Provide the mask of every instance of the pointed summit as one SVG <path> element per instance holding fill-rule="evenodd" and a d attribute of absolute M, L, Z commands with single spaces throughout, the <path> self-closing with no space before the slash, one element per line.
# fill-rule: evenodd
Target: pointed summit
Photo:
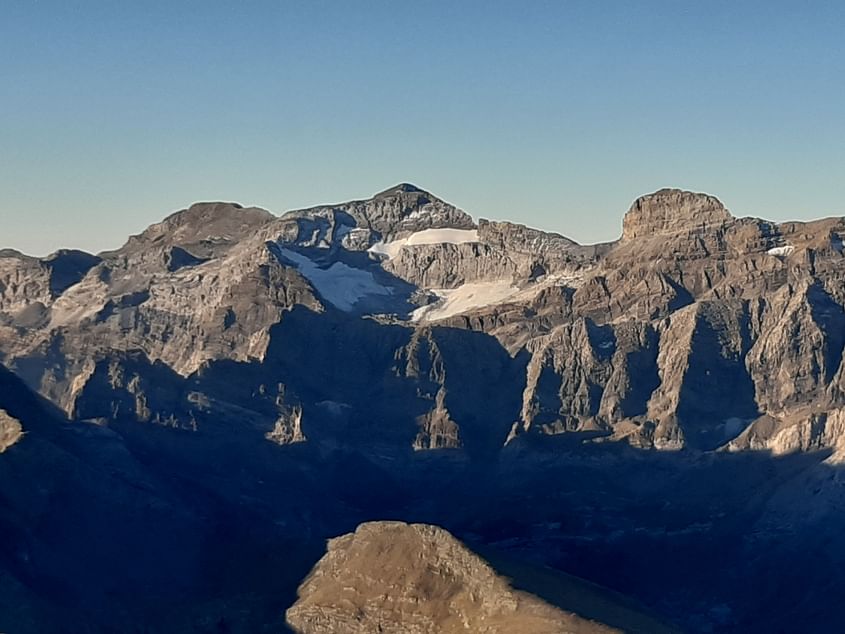
<path fill-rule="evenodd" d="M 381 198 L 405 194 L 421 194 L 430 195 L 428 192 L 410 183 L 404 182 L 376 194 L 375 194 L 374 198 Z"/>
<path fill-rule="evenodd" d="M 365 200 L 357 200 L 287 212 L 282 218 L 286 220 L 297 219 L 317 224 L 335 222 L 338 217 L 343 218 L 342 224 L 370 232 L 369 238 L 359 232 L 358 237 L 366 240 L 368 246 L 379 240 L 385 241 L 405 237 L 409 234 L 427 229 L 447 228 L 475 230 L 476 226 L 470 215 L 462 210 L 413 184 L 405 182 L 386 189 Z M 315 227 L 306 223 L 301 230 L 303 235 L 313 236 Z"/>

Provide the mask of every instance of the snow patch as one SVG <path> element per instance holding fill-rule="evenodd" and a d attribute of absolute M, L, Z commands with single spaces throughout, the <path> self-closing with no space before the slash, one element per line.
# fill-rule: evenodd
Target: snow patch
<path fill-rule="evenodd" d="M 448 243 L 452 244 L 473 243 L 479 241 L 477 230 L 444 228 L 440 229 L 427 229 L 410 234 L 407 238 L 385 243 L 380 241 L 369 248 L 368 252 L 387 256 L 388 260 L 393 258 L 406 246 L 413 246 L 431 244 L 441 244 Z"/>
<path fill-rule="evenodd" d="M 527 293 L 532 296 L 541 289 L 544 289 L 553 286 L 578 288 L 583 282 L 589 269 L 580 269 L 582 270 L 560 272 L 552 274 L 546 274 L 536 277 L 534 285 L 528 287 Z"/>
<path fill-rule="evenodd" d="M 794 252 L 795 248 L 793 245 L 786 245 L 772 248 L 767 251 L 768 254 L 773 256 L 784 257 L 789 255 Z"/>
<path fill-rule="evenodd" d="M 314 287 L 323 298 L 339 309 L 347 312 L 352 310 L 357 302 L 365 297 L 374 295 L 387 296 L 392 294 L 392 290 L 381 285 L 376 282 L 371 272 L 351 267 L 341 262 L 336 262 L 327 268 L 320 268 L 317 263 L 306 256 L 284 247 L 278 248 L 282 256 L 294 264 L 297 269 Z"/>
<path fill-rule="evenodd" d="M 431 321 L 446 318 L 473 309 L 501 303 L 520 291 L 510 280 L 498 280 L 500 281 L 468 283 L 453 289 L 432 289 L 434 293 L 440 298 L 436 303 L 421 307 L 411 313 L 411 321 Z"/>
<path fill-rule="evenodd" d="M 53 329 L 94 317 L 100 311 L 104 308 L 108 300 L 108 289 L 105 283 L 98 279 L 88 277 L 66 290 L 54 303 L 51 308 L 51 320 L 48 328 Z"/>

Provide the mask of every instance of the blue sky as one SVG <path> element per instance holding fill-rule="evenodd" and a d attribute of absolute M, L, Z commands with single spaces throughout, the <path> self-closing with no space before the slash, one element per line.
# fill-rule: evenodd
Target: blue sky
<path fill-rule="evenodd" d="M 586 243 L 618 237 L 622 215 L 636 196 L 669 185 L 717 194 L 736 215 L 803 219 L 845 213 L 845 2 L 756 2 L 466 1 L 126 2 L 0 1 L 0 244 L 42 256 L 62 245 L 96 251 L 121 245 L 126 236 L 197 200 L 233 200 L 275 211 L 367 196 L 396 183 L 410 181 L 482 218 L 509 219 L 560 232 Z"/>

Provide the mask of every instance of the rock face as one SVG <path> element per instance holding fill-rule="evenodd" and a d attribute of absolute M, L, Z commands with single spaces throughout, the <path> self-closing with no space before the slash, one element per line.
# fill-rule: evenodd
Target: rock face
<path fill-rule="evenodd" d="M 10 415 L 4 410 L 0 409 L 0 454 L 17 442 L 23 436 L 23 429 L 19 421 Z"/>
<path fill-rule="evenodd" d="M 636 200 L 624 218 L 622 240 L 632 240 L 659 236 L 693 230 L 704 232 L 727 224 L 734 219 L 728 211 L 716 197 L 671 189 L 664 189 Z"/>
<path fill-rule="evenodd" d="M 373 522 L 360 525 L 355 532 L 329 541 L 327 554 L 319 561 L 299 590 L 299 599 L 287 612 L 287 620 L 296 631 L 305 634 L 344 632 L 364 634 L 369 632 L 434 634 L 471 631 L 490 634 L 520 631 L 526 634 L 637 632 L 671 632 L 670 628 L 625 606 L 621 608 L 628 620 L 623 631 L 560 609 L 527 592 L 517 590 L 488 563 L 444 530 L 435 526 L 394 522 Z M 620 608 L 598 590 L 583 584 L 581 596 L 573 596 L 573 603 L 594 603 L 594 609 Z"/>
<path fill-rule="evenodd" d="M 509 443 L 523 436 L 587 431 L 642 447 L 715 449 L 727 445 L 757 419 L 800 422 L 803 412 L 833 412 L 843 401 L 845 327 L 842 219 L 777 225 L 763 220 L 734 218 L 714 196 L 665 189 L 636 200 L 624 218 L 622 239 L 615 243 L 584 247 L 564 237 L 505 222 L 473 221 L 465 212 L 412 185 L 402 184 L 367 199 L 292 212 L 277 219 L 263 210 L 226 203 L 198 203 L 131 238 L 122 249 L 96 256 L 64 251 L 43 261 L 6 251 L 0 261 L 0 352 L 28 383 L 68 412 L 82 415 L 76 403 L 94 388 L 91 364 L 138 354 L 187 378 L 220 361 L 266 362 L 274 327 L 296 306 L 344 316 L 333 320 L 351 341 L 364 331 L 354 322 L 372 315 L 405 327 L 404 340 L 431 323 L 464 331 L 451 345 L 472 349 L 472 331 L 493 337 L 511 356 L 495 390 L 523 403 L 510 422 Z M 417 449 L 462 446 L 480 403 L 473 403 L 462 421 L 451 394 L 420 384 L 413 389 L 430 402 L 417 417 L 420 434 L 410 444 Z M 195 421 L 189 386 L 175 387 L 166 412 L 138 405 L 139 419 Z M 374 332 L 357 345 L 383 349 L 384 366 L 355 369 L 373 376 L 392 372 L 389 359 L 402 353 Z M 307 438 L 291 418 L 273 414 L 277 438 Z M 303 401 L 301 425 L 307 426 L 316 404 Z M 755 446 L 765 443 L 758 425 Z M 128 390 L 142 390 L 142 376 Z M 456 375 L 444 364 L 439 375 Z M 341 419 L 353 413 L 341 406 Z"/>

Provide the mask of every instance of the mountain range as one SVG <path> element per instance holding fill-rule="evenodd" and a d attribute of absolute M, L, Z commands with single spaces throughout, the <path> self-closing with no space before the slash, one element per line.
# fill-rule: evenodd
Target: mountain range
<path fill-rule="evenodd" d="M 0 250 L 0 632 L 197 631 L 372 631 L 372 623 L 418 622 L 420 632 L 443 631 L 459 611 L 472 631 L 513 631 L 514 618 L 538 619 L 535 631 L 827 632 L 838 617 L 845 559 L 842 461 L 845 457 L 845 218 L 783 223 L 734 216 L 713 196 L 668 188 L 640 197 L 624 215 L 620 239 L 587 247 L 561 235 L 472 216 L 414 185 L 401 184 L 367 199 L 275 214 L 230 203 L 197 203 L 130 237 L 122 248 L 94 255 L 65 249 L 43 259 Z M 325 604 L 339 593 L 327 584 L 347 573 L 359 581 L 383 570 L 376 538 L 402 544 L 389 561 L 448 558 L 454 586 L 434 586 L 424 570 L 356 586 L 356 600 Z M 498 603 L 516 600 L 515 612 L 480 621 L 484 599 L 471 594 L 478 584 L 494 584 Z M 507 584 L 524 578 L 547 580 L 518 600 Z M 579 584 L 566 601 L 548 597 L 564 580 Z M 426 586 L 423 603 L 395 591 Z M 597 592 L 615 607 L 591 611 Z M 578 630 L 573 618 L 606 629 Z M 616 618 L 623 604 L 635 620 Z M 370 591 L 390 601 L 364 601 Z"/>

